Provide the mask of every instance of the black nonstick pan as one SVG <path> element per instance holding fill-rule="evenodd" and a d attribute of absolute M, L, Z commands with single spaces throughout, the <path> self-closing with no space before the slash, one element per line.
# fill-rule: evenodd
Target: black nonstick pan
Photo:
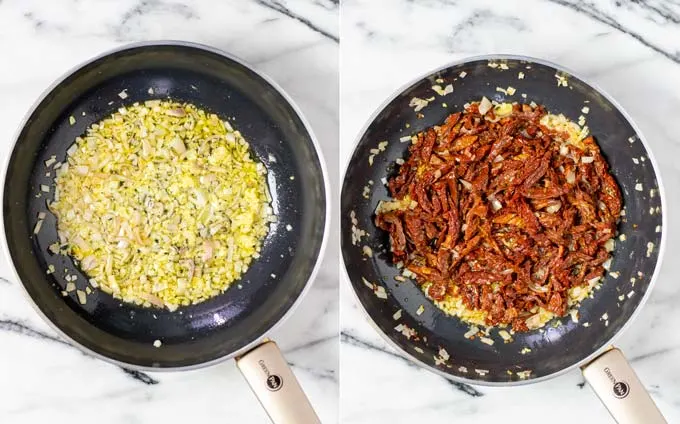
<path fill-rule="evenodd" d="M 274 343 L 263 342 L 265 335 L 294 310 L 315 277 L 326 240 L 329 217 L 327 177 L 321 153 L 313 134 L 297 108 L 280 88 L 239 60 L 206 46 L 177 42 L 157 42 L 126 46 L 85 63 L 53 85 L 34 106 L 20 129 L 6 169 L 3 198 L 3 223 L 7 251 L 18 277 L 40 314 L 67 340 L 101 358 L 128 367 L 152 371 L 193 369 L 234 357 L 275 423 L 319 422 Z M 64 162 L 67 148 L 92 124 L 106 118 L 122 106 L 151 99 L 166 99 L 192 103 L 228 121 L 248 139 L 255 156 L 266 166 L 277 223 L 273 224 L 263 243 L 261 255 L 233 287 L 213 299 L 176 310 L 138 307 L 96 290 L 83 306 L 75 295 L 61 296 L 66 285 L 65 270 L 77 276 L 76 286 L 83 291 L 88 280 L 69 257 L 51 254 L 47 247 L 57 239 L 56 220 L 49 212 L 38 235 L 32 234 L 38 217 L 51 193 L 38 196 L 41 184 L 53 184 L 52 178 L 46 176 L 44 162 L 53 155 Z M 45 272 L 50 264 L 56 268 L 53 274 Z M 290 409 L 291 398 L 300 404 Z"/>
<path fill-rule="evenodd" d="M 612 340 L 626 328 L 647 299 L 659 269 L 665 238 L 663 189 L 654 159 L 640 132 L 619 105 L 602 91 L 558 66 L 535 59 L 511 56 L 476 57 L 440 69 L 408 84 L 380 107 L 359 135 L 356 147 L 347 167 L 341 194 L 342 252 L 346 270 L 358 300 L 375 326 L 390 344 L 410 360 L 448 378 L 467 383 L 496 386 L 509 386 L 542 381 L 581 366 L 588 381 L 619 422 L 665 422 L 619 350 L 611 348 Z M 610 269 L 600 289 L 582 303 L 578 323 L 569 316 L 555 320 L 542 329 L 513 335 L 514 341 L 506 344 L 494 329 L 491 333 L 492 345 L 464 337 L 470 326 L 445 314 L 430 301 L 413 281 L 396 281 L 400 272 L 390 259 L 388 235 L 373 224 L 378 201 L 390 199 L 387 187 L 381 182 L 396 172 L 395 160 L 406 156 L 409 143 L 406 137 L 443 122 L 447 115 L 462 109 L 465 103 L 480 100 L 484 95 L 490 100 L 541 104 L 554 113 L 562 113 L 575 122 L 588 106 L 587 124 L 600 146 L 623 193 L 625 214 L 617 230 L 626 236 L 626 241 L 617 241 Z M 419 113 L 409 106 L 413 98 L 430 99 L 435 99 Z M 454 91 L 441 97 L 432 90 L 432 85 L 451 83 Z M 364 280 L 385 287 L 387 298 L 377 296 Z M 376 150 L 381 141 L 388 141 L 384 151 Z M 507 86 L 517 89 L 513 96 L 506 92 Z M 404 331 L 404 326 L 415 332 Z"/>

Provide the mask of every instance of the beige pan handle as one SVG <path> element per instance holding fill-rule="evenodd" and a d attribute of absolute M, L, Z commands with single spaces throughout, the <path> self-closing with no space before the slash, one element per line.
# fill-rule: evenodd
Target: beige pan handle
<path fill-rule="evenodd" d="M 666 424 L 666 421 L 625 357 L 619 349 L 613 348 L 604 353 L 582 368 L 583 374 L 586 380 L 596 393 L 614 418 L 620 424 Z"/>
<path fill-rule="evenodd" d="M 274 424 L 317 424 L 321 423 L 310 403 L 277 345 L 272 341 L 266 341 L 235 360 L 238 367 Z"/>

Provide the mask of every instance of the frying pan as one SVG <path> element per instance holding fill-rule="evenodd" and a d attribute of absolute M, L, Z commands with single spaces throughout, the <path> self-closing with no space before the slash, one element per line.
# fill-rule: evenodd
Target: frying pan
<path fill-rule="evenodd" d="M 125 46 L 88 61 L 51 86 L 26 116 L 7 164 L 3 196 L 3 228 L 6 250 L 18 277 L 39 314 L 63 337 L 76 346 L 110 362 L 140 370 L 186 370 L 211 365 L 233 357 L 275 423 L 314 423 L 319 421 L 274 342 L 264 342 L 266 334 L 285 319 L 298 304 L 314 279 L 326 241 L 329 218 L 327 177 L 321 153 L 310 128 L 295 105 L 279 86 L 238 59 L 209 47 L 182 42 L 153 42 Z M 32 235 L 39 211 L 46 211 L 45 200 L 53 195 L 37 197 L 41 184 L 53 185 L 52 178 L 46 176 L 44 162 L 54 154 L 58 161 L 65 161 L 66 149 L 91 125 L 109 116 L 120 107 L 154 98 L 190 102 L 229 121 L 249 141 L 254 155 L 265 165 L 277 220 L 263 242 L 261 256 L 231 288 L 215 298 L 173 311 L 131 305 L 96 289 L 82 306 L 73 292 L 64 298 L 66 272 L 77 276 L 76 285 L 83 291 L 88 280 L 68 256 L 50 254 L 47 247 L 57 239 L 55 216 L 48 214 L 38 235 Z M 57 270 L 51 274 L 45 273 L 51 263 Z M 72 126 L 68 120 L 71 116 L 77 120 Z M 124 89 L 129 97 L 118 96 Z"/>
<path fill-rule="evenodd" d="M 512 56 L 483 56 L 448 65 L 408 83 L 378 109 L 361 132 L 346 169 L 341 195 L 341 245 L 346 271 L 358 300 L 379 333 L 399 352 L 414 363 L 455 381 L 492 386 L 511 386 L 542 381 L 581 366 L 590 384 L 619 422 L 665 422 L 642 385 L 618 349 L 612 349 L 611 344 L 637 314 L 648 297 L 659 270 L 665 240 L 663 188 L 654 158 L 639 130 L 619 105 L 600 89 L 555 64 L 531 58 Z M 588 106 L 587 123 L 611 167 L 611 171 L 622 190 L 625 214 L 617 230 L 626 236 L 626 241 L 617 241 L 611 265 L 611 273 L 607 274 L 600 289 L 594 291 L 593 299 L 585 299 L 579 309 L 580 319 L 575 323 L 569 316 L 550 322 L 544 329 L 514 334 L 514 341 L 505 344 L 496 331 L 491 332 L 493 346 L 463 337 L 470 327 L 456 318 L 447 316 L 429 300 L 413 281 L 398 282 L 394 279 L 400 272 L 390 260 L 388 235 L 373 224 L 378 201 L 389 199 L 388 189 L 380 180 L 396 173 L 395 160 L 406 156 L 409 143 L 401 143 L 399 139 L 443 122 L 448 114 L 462 109 L 465 103 L 484 97 L 498 101 L 536 102 L 554 113 L 562 113 L 575 122 Z M 439 78 L 453 85 L 453 92 L 441 97 L 431 89 Z M 413 97 L 426 99 L 436 97 L 419 115 L 408 105 Z M 387 299 L 379 298 L 362 279 L 385 287 Z M 353 243 L 353 215 L 358 228 L 367 232 L 360 242 Z M 415 330 L 415 336 L 406 338 L 399 324 Z M 384 152 L 374 151 L 380 141 L 389 141 Z M 496 88 L 516 88 L 515 95 L 507 95 Z M 558 85 L 558 76 L 565 76 L 569 87 Z M 365 244 L 374 253 L 369 257 L 362 251 Z M 439 349 L 444 349 L 450 358 L 444 362 Z M 402 310 L 400 320 L 392 317 L 398 310 Z M 367 185 L 371 189 L 367 199 L 363 196 Z M 373 165 L 367 160 L 373 154 Z"/>

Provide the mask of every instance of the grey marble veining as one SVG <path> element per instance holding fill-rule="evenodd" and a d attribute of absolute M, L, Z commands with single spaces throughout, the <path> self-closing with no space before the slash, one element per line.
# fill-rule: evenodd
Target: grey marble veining
<path fill-rule="evenodd" d="M 666 259 L 653 294 L 637 320 L 617 341 L 670 423 L 680 421 L 680 338 L 675 330 L 680 324 L 677 302 L 680 298 L 680 287 L 676 282 L 680 264 L 674 258 L 680 254 L 680 227 L 673 218 L 680 205 L 680 196 L 674 188 L 680 179 L 678 164 L 680 123 L 676 116 L 680 106 L 680 5 L 678 1 L 550 0 L 506 1 L 480 0 L 426 0 L 420 1 L 343 0 L 341 30 L 341 159 L 343 168 L 353 149 L 356 136 L 374 110 L 399 87 L 437 67 L 473 55 L 497 53 L 533 56 L 559 63 L 602 87 L 623 105 L 643 131 L 657 159 L 666 188 L 669 219 Z M 454 383 L 409 363 L 387 345 L 366 320 L 342 272 L 341 279 L 341 422 L 346 423 L 479 423 L 506 422 L 597 423 L 614 422 L 577 371 L 543 383 L 513 388 L 490 388 Z"/>
<path fill-rule="evenodd" d="M 39 94 L 65 71 L 99 53 L 134 40 L 173 39 L 204 43 L 237 55 L 277 81 L 301 107 L 321 143 L 333 185 L 337 188 L 338 104 L 338 2 L 331 0 L 288 1 L 266 0 L 189 1 L 155 0 L 87 1 L 71 0 L 43 1 L 1 0 L 0 9 L 0 159 L 4 164 L 18 125 Z M 120 368 L 87 355 L 58 338 L 29 305 L 5 258 L 0 258 L 0 422 L 16 424 L 43 422 L 75 424 L 96 421 L 102 424 L 163 422 L 270 422 L 231 360 L 208 369 L 178 373 L 144 373 Z M 324 422 L 338 422 L 338 352 L 337 229 L 333 223 L 326 256 L 317 280 L 295 314 L 271 335 L 278 342 Z"/>

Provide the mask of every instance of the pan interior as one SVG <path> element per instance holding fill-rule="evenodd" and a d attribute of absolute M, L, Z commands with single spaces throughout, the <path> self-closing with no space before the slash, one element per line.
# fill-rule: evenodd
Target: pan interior
<path fill-rule="evenodd" d="M 612 102 L 581 80 L 551 66 L 510 58 L 501 58 L 495 63 L 505 63 L 508 69 L 489 67 L 489 60 L 477 60 L 453 66 L 434 73 L 407 88 L 380 110 L 361 136 L 347 169 L 341 196 L 342 252 L 348 275 L 360 302 L 371 318 L 393 344 L 421 363 L 456 378 L 490 384 L 520 381 L 519 372 L 530 370 L 529 379 L 549 376 L 578 363 L 603 346 L 625 325 L 640 303 L 649 285 L 657 263 L 662 221 L 658 182 L 647 152 L 631 124 Z M 562 113 L 576 123 L 584 106 L 588 106 L 587 123 L 611 166 L 611 171 L 622 190 L 626 215 L 619 226 L 619 232 L 626 235 L 626 241 L 617 241 L 611 267 L 618 274 L 608 274 L 600 289 L 580 306 L 578 322 L 573 322 L 569 316 L 551 322 L 543 329 L 513 335 L 514 341 L 506 344 L 495 329 L 491 331 L 492 346 L 464 338 L 469 326 L 439 310 L 412 281 L 398 282 L 393 278 L 400 272 L 390 261 L 388 236 L 373 225 L 374 211 L 379 201 L 390 198 L 387 188 L 379 181 L 396 173 L 394 161 L 407 155 L 408 143 L 401 143 L 399 139 L 443 122 L 448 114 L 462 109 L 465 103 L 480 100 L 483 96 L 498 101 L 534 102 L 545 105 L 552 113 Z M 435 100 L 421 112 L 424 116 L 418 117 L 409 103 L 413 97 L 427 99 L 433 96 Z M 361 278 L 384 285 L 388 293 L 388 299 L 377 298 Z M 359 244 L 352 244 L 352 211 L 358 222 L 357 226 L 368 233 Z M 389 142 L 386 151 L 375 156 L 371 167 L 367 161 L 372 151 L 383 139 Z M 431 89 L 434 84 L 444 85 L 453 84 L 454 91 L 442 98 Z M 413 329 L 417 334 L 409 339 L 396 329 L 399 323 Z M 556 74 L 567 76 L 569 87 L 558 86 Z M 515 96 L 504 94 L 496 88 L 516 88 Z M 371 247 L 374 254 L 370 258 L 361 253 L 364 245 Z M 450 357 L 448 361 L 437 361 L 443 347 Z M 362 196 L 369 181 L 373 181 L 368 200 Z M 393 320 L 393 314 L 401 308 L 402 312 L 400 320 Z M 416 312 L 421 304 L 424 308 L 422 315 Z M 517 78 L 521 71 L 524 79 Z"/>
<path fill-rule="evenodd" d="M 7 241 L 13 263 L 27 291 L 46 318 L 66 335 L 87 348 L 110 359 L 141 367 L 176 368 L 206 363 L 234 353 L 256 340 L 283 317 L 303 291 L 312 272 L 321 248 L 325 223 L 325 195 L 322 168 L 311 135 L 294 109 L 280 93 L 264 79 L 238 62 L 201 48 L 181 45 L 153 45 L 124 49 L 93 61 L 68 76 L 49 92 L 29 117 L 12 153 L 4 188 L 3 209 Z M 130 305 L 99 291 L 87 297 L 87 303 L 81 306 L 75 292 L 62 298 L 66 272 L 77 275 L 76 286 L 83 291 L 87 280 L 68 257 L 51 255 L 46 248 L 57 239 L 55 218 L 49 213 L 37 237 L 32 234 L 38 213 L 46 210 L 45 200 L 53 195 L 40 192 L 40 184 L 52 184 L 52 177 L 46 177 L 44 162 L 52 155 L 64 162 L 67 149 L 88 126 L 110 115 L 123 105 L 155 98 L 190 102 L 227 120 L 249 140 L 254 155 L 268 168 L 268 180 L 278 223 L 272 224 L 261 253 L 241 279 L 223 294 L 199 304 L 181 308 L 174 312 Z M 54 264 L 56 272 L 46 275 L 48 264 Z M 153 347 L 155 340 L 162 340 L 161 348 Z M 71 115 L 77 120 L 72 126 L 69 122 Z M 127 98 L 118 95 L 125 89 Z"/>

